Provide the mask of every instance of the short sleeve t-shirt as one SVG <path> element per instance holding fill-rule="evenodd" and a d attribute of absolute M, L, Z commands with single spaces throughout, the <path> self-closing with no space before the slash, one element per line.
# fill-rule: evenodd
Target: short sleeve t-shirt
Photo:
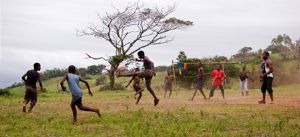
<path fill-rule="evenodd" d="M 29 70 L 28 72 L 27 70 L 26 77 L 27 75 L 26 79 L 25 84 L 27 86 L 29 86 L 36 89 L 36 83 L 39 77 L 39 73 L 37 71 L 33 70 Z"/>
<path fill-rule="evenodd" d="M 222 82 L 222 78 L 224 78 L 226 76 L 223 70 L 217 71 L 219 70 L 213 70 L 211 73 L 212 78 L 213 76 L 213 85 L 215 86 L 219 86 L 223 84 Z"/>
<path fill-rule="evenodd" d="M 73 100 L 71 101 L 74 101 L 82 97 L 83 94 L 81 89 L 80 87 L 79 80 L 79 76 L 71 73 L 68 73 L 68 78 L 67 83 L 68 81 L 69 88 L 72 94 L 72 98 Z"/>

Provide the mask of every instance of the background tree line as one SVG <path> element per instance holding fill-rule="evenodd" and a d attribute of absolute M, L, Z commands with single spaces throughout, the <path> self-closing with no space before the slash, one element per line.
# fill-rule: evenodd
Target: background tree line
<path fill-rule="evenodd" d="M 77 72 L 80 76 L 85 77 L 87 75 L 101 75 L 103 70 L 107 67 L 106 66 L 102 64 L 98 65 L 93 65 L 89 66 L 86 68 L 79 68 L 78 67 Z M 47 80 L 52 78 L 59 77 L 63 76 L 68 72 L 67 69 L 63 69 L 56 68 L 52 69 L 48 69 L 42 72 L 41 75 L 42 80 Z"/>
<path fill-rule="evenodd" d="M 300 73 L 300 40 L 293 41 L 287 34 L 281 34 L 283 35 L 278 35 L 271 40 L 270 44 L 264 49 L 260 49 L 256 51 L 252 51 L 252 47 L 247 46 L 243 47 L 235 54 L 228 58 L 224 56 L 220 56 L 208 57 L 199 59 L 195 58 L 189 58 L 186 56 L 184 51 L 179 52 L 177 59 L 178 62 L 193 63 L 202 62 L 200 63 L 223 62 L 237 62 L 241 64 L 225 64 L 225 72 L 229 78 L 226 81 L 227 87 L 231 87 L 232 81 L 234 79 L 238 80 L 241 69 L 241 67 L 245 65 L 250 74 L 249 80 L 250 82 L 249 84 L 250 88 L 259 88 L 260 86 L 259 79 L 258 79 L 261 72 L 260 68 L 261 62 L 261 55 L 263 51 L 271 51 L 271 59 L 273 63 L 275 69 L 274 70 L 275 79 L 274 80 L 274 85 L 280 85 L 291 84 L 300 82 L 300 78 L 298 77 Z M 193 84 L 196 80 L 197 66 L 196 64 L 188 64 L 186 70 L 182 68 L 182 75 L 179 75 L 179 70 L 177 64 L 175 67 L 175 71 L 177 80 L 179 84 L 186 87 L 190 87 L 192 82 Z M 209 72 L 214 69 L 215 65 L 204 65 L 205 72 Z M 209 86 L 211 80 L 207 80 Z M 209 76 L 207 79 L 211 79 Z"/>

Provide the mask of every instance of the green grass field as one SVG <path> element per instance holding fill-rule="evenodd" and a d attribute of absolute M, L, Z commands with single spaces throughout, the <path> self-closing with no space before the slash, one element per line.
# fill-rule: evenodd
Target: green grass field
<path fill-rule="evenodd" d="M 300 85 L 293 85 L 276 87 L 274 91 L 275 97 L 275 104 L 258 105 L 257 103 L 261 95 L 259 90 L 251 90 L 249 97 L 242 97 L 238 89 L 225 90 L 226 96 L 225 100 L 222 99 L 219 91 L 216 91 L 215 96 L 212 100 L 204 100 L 199 93 L 193 101 L 189 101 L 193 91 L 176 88 L 171 99 L 163 99 L 164 90 L 159 90 L 159 82 L 163 77 L 158 77 L 154 79 L 154 85 L 157 93 L 161 100 L 157 107 L 153 107 L 153 100 L 148 91 L 145 91 L 139 105 L 134 104 L 133 92 L 131 88 L 125 91 L 110 91 L 98 92 L 98 87 L 93 86 L 94 97 L 88 96 L 86 90 L 83 99 L 83 104 L 92 107 L 100 108 L 102 114 L 102 118 L 98 118 L 94 113 L 78 111 L 78 122 L 74 125 L 72 122 L 72 114 L 69 106 L 71 98 L 70 94 L 57 92 L 57 82 L 59 78 L 49 80 L 44 82 L 44 85 L 47 89 L 47 93 L 38 94 L 38 102 L 32 113 L 24 113 L 21 111 L 24 92 L 24 87 L 15 88 L 11 90 L 12 96 L 5 97 L 0 97 L 0 136 L 6 137 L 19 136 L 57 137 L 80 136 L 84 137 L 107 136 L 169 136 L 175 137 L 190 136 L 226 136 L 230 137 L 237 136 L 270 136 L 287 137 L 291 136 L 300 137 Z M 128 79 L 118 79 L 124 84 Z M 88 81 L 93 85 L 94 80 Z"/>

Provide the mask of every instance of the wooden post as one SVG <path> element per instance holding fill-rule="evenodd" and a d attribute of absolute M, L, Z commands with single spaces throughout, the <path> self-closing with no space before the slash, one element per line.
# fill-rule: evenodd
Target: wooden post
<path fill-rule="evenodd" d="M 173 59 L 172 62 L 172 67 L 174 79 L 175 86 L 176 84 L 176 76 L 174 64 Z"/>

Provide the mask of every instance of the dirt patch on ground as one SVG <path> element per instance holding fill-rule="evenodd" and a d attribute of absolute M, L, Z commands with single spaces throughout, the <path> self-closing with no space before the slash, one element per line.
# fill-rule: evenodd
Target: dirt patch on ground
<path fill-rule="evenodd" d="M 274 104 L 270 104 L 271 101 L 269 100 L 266 101 L 267 106 L 268 104 L 273 105 L 279 105 L 296 106 L 300 106 L 300 99 L 296 98 L 275 98 L 274 100 Z M 232 98 L 234 99 L 229 99 L 225 101 L 226 103 L 231 104 L 258 104 L 258 101 L 260 100 L 256 99 L 248 98 L 244 99 Z"/>

